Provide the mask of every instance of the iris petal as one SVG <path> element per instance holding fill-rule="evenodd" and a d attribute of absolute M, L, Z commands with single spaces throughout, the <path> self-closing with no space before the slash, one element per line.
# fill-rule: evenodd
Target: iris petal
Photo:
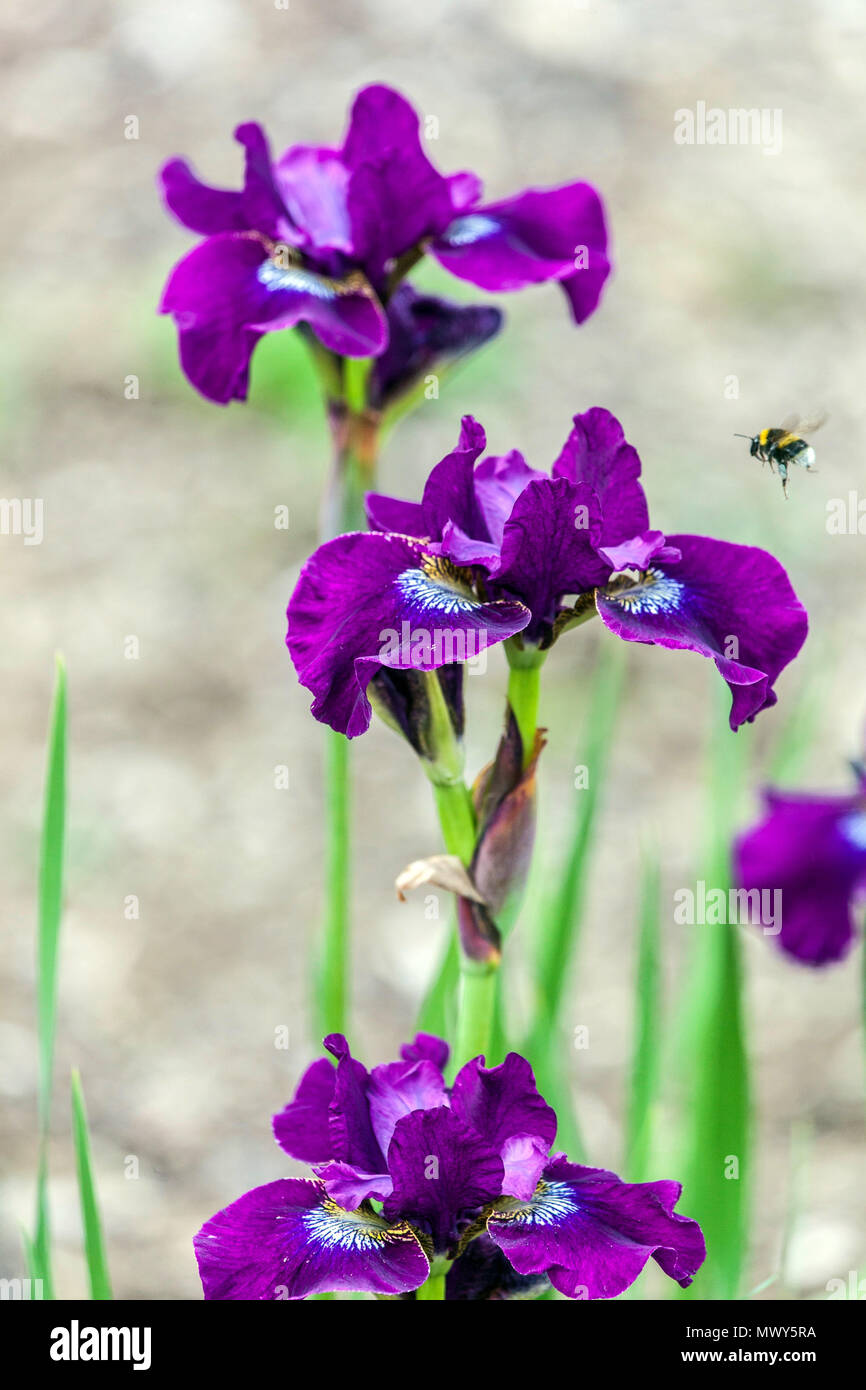
<path fill-rule="evenodd" d="M 253 1190 L 205 1222 L 194 1243 L 206 1300 L 297 1300 L 322 1292 L 356 1291 L 392 1295 L 416 1289 L 427 1277 L 430 1265 L 415 1234 L 405 1222 L 391 1224 L 368 1209 L 348 1212 L 329 1199 L 321 1183 L 285 1178 Z"/>
<path fill-rule="evenodd" d="M 777 701 L 773 683 L 805 642 L 808 619 L 780 562 L 761 549 L 696 536 L 676 535 L 666 538 L 681 557 L 677 562 L 656 556 L 648 573 L 624 588 L 616 583 L 597 595 L 597 608 L 607 628 L 625 640 L 693 651 L 713 660 L 732 692 L 730 727 L 734 729 Z"/>
<path fill-rule="evenodd" d="M 480 602 L 441 557 L 431 556 L 421 543 L 404 536 L 376 533 L 349 533 L 321 546 L 305 565 L 289 605 L 287 644 L 302 684 L 314 694 L 314 716 L 353 738 L 367 729 L 372 713 L 366 690 L 375 672 L 382 668 L 428 670 L 471 659 L 490 646 L 521 630 L 529 620 L 529 611 L 517 601 Z"/>
<path fill-rule="evenodd" d="M 298 266 L 283 266 L 271 258 L 264 242 L 256 234 L 220 233 L 199 244 L 178 263 L 165 286 L 160 310 L 173 315 L 180 333 L 182 365 L 193 384 L 205 395 L 221 404 L 244 395 L 250 351 L 261 332 L 308 322 L 330 350 L 350 356 L 367 356 L 380 350 L 386 339 L 387 328 L 382 308 L 360 275 L 338 283 Z"/>
<path fill-rule="evenodd" d="M 762 895 L 755 921 L 774 933 L 781 949 L 804 964 L 822 965 L 843 959 L 855 938 L 854 899 L 866 886 L 866 818 L 860 797 L 814 796 L 772 792 L 766 795 L 764 820 L 740 837 L 735 846 L 734 862 L 737 885 L 749 892 L 757 891 Z M 781 902 L 781 923 L 775 908 Z M 768 906 L 776 920 L 769 921 Z"/>
<path fill-rule="evenodd" d="M 556 1157 L 545 1170 L 536 1192 L 528 1202 L 504 1198 L 487 1221 L 488 1232 L 520 1274 L 547 1272 L 554 1286 L 570 1298 L 614 1298 L 633 1283 L 651 1255 L 668 1275 L 684 1286 L 690 1283 L 706 1254 L 699 1225 L 674 1211 L 681 1187 L 672 1181 L 629 1185 L 610 1172 L 570 1164 L 564 1157 Z"/>
<path fill-rule="evenodd" d="M 589 184 L 577 183 L 549 190 L 528 190 L 511 199 L 462 212 L 431 245 L 431 252 L 451 273 L 491 292 L 511 291 L 551 280 L 562 281 L 576 321 L 581 323 L 594 311 L 611 266 L 607 257 L 607 237 L 601 200 Z"/>

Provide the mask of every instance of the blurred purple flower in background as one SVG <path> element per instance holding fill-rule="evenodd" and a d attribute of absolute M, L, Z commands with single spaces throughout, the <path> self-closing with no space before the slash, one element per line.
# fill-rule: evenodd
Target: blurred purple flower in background
<path fill-rule="evenodd" d="M 764 795 L 765 819 L 740 837 L 734 845 L 734 874 L 737 883 L 743 890 L 780 893 L 782 910 L 778 941 L 781 948 L 802 963 L 821 966 L 844 958 L 855 936 L 854 910 L 857 900 L 866 894 L 866 770 L 857 764 L 858 789 L 850 795 L 815 795 L 767 790 Z M 755 913 L 756 924 L 762 924 L 761 911 Z"/>
<path fill-rule="evenodd" d="M 399 93 L 383 85 L 364 87 L 355 100 L 341 148 L 294 146 L 274 162 L 264 132 L 256 123 L 241 124 L 234 134 L 245 151 L 245 181 L 240 192 L 212 188 L 200 182 L 183 159 L 171 159 L 160 172 L 165 204 L 183 225 L 207 238 L 183 258 L 168 277 L 160 308 L 174 316 L 179 331 L 181 364 L 192 385 L 218 404 L 247 397 L 250 355 L 262 333 L 305 323 L 328 352 L 347 357 L 379 356 L 389 345 L 388 302 L 405 274 L 428 252 L 455 276 L 490 291 L 509 291 L 551 280 L 562 282 L 575 322 L 583 322 L 596 308 L 609 269 L 604 213 L 598 193 L 586 182 L 522 193 L 512 199 L 481 205 L 481 182 L 470 172 L 441 176 L 423 152 L 417 113 Z M 468 311 L 431 300 L 428 310 L 443 332 L 449 351 L 463 332 L 482 341 L 496 331 L 489 308 Z M 471 311 L 477 316 L 473 327 L 464 316 Z M 406 299 L 397 312 L 405 317 Z"/>
<path fill-rule="evenodd" d="M 496 1299 L 537 1293 L 549 1284 L 570 1298 L 614 1298 L 634 1282 L 651 1256 L 673 1280 L 686 1287 L 704 1260 L 704 1241 L 698 1224 L 674 1211 L 682 1188 L 673 1181 L 627 1184 L 610 1172 L 571 1164 L 563 1154 L 549 1154 L 558 1127 L 555 1114 L 538 1093 L 530 1065 L 514 1052 L 498 1067 L 486 1068 L 481 1057 L 466 1063 L 449 1089 L 443 1078 L 449 1048 L 438 1038 L 420 1033 L 395 1062 L 366 1071 L 339 1034 L 324 1040 L 338 1066 L 322 1058 L 308 1068 L 291 1103 L 273 1119 L 276 1140 L 291 1157 L 311 1164 L 318 1180 L 284 1179 L 253 1190 L 205 1223 L 194 1242 L 206 1299 L 220 1300 L 300 1299 L 319 1292 L 354 1290 L 396 1296 L 416 1291 L 431 1275 L 446 1276 L 446 1296 L 455 1299 Z"/>
<path fill-rule="evenodd" d="M 500 331 L 505 316 L 496 307 L 481 305 L 461 305 L 418 292 L 408 283 L 402 283 L 387 304 L 388 345 L 375 361 L 370 378 L 369 405 L 380 412 L 405 395 L 433 369 L 441 370 L 486 343 Z"/>

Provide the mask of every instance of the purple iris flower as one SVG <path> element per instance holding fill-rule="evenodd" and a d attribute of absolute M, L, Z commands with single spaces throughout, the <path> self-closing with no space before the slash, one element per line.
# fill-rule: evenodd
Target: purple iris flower
<path fill-rule="evenodd" d="M 273 161 L 264 131 L 254 122 L 239 126 L 234 135 L 245 150 L 244 183 L 238 192 L 213 188 L 201 183 L 184 160 L 172 159 L 160 173 L 167 208 L 189 229 L 206 237 L 173 269 L 163 295 L 160 311 L 173 314 L 178 327 L 182 369 L 201 394 L 219 403 L 246 398 L 251 352 L 264 332 L 304 324 L 332 354 L 349 357 L 379 356 L 389 346 L 389 325 L 384 307 L 404 274 L 427 252 L 459 278 L 490 291 L 507 291 L 550 280 L 561 281 L 578 324 L 594 311 L 610 268 L 602 202 L 593 187 L 581 182 L 550 190 L 530 190 L 508 200 L 482 205 L 480 181 L 471 173 L 440 175 L 423 152 L 417 113 L 399 93 L 381 84 L 365 87 L 354 101 L 345 138 L 340 148 L 295 146 Z M 448 331 L 452 337 L 461 324 L 453 319 Z"/>
<path fill-rule="evenodd" d="M 755 898 L 754 922 L 776 927 L 780 948 L 801 962 L 821 966 L 844 958 L 855 936 L 854 908 L 866 892 L 866 770 L 857 764 L 858 789 L 851 795 L 811 795 L 768 790 L 764 795 L 765 815 L 762 821 L 739 838 L 734 847 L 734 874 L 739 887 L 761 894 L 760 906 Z M 769 921 L 769 906 L 775 915 L 775 901 L 781 901 L 781 928 Z M 779 900 L 766 896 L 779 893 Z"/>
<path fill-rule="evenodd" d="M 206 1222 L 194 1241 L 206 1300 L 302 1299 L 318 1292 L 357 1291 L 394 1296 L 409 1294 L 425 1282 L 431 1270 L 446 1272 L 448 1298 L 484 1299 L 525 1296 L 549 1284 L 570 1298 L 611 1298 L 629 1288 L 651 1257 L 676 1282 L 687 1287 L 705 1257 L 699 1224 L 675 1212 L 681 1185 L 669 1181 L 629 1184 L 607 1171 L 571 1164 L 564 1154 L 550 1154 L 558 1121 L 538 1092 L 529 1063 L 512 1052 L 501 1065 L 487 1069 L 479 1057 L 463 1066 L 450 1089 L 442 1077 L 449 1049 L 439 1038 L 420 1033 L 395 1062 L 366 1071 L 339 1034 L 324 1041 L 337 1066 L 322 1058 L 306 1070 L 292 1102 L 274 1118 L 275 1139 L 289 1156 L 311 1164 L 317 1180 L 284 1179 L 256 1188 Z"/>
<path fill-rule="evenodd" d="M 550 474 L 531 468 L 519 452 L 481 458 L 487 443 L 483 428 L 465 416 L 457 447 L 432 470 L 419 503 L 371 493 L 366 500 L 373 533 L 345 535 L 322 546 L 305 565 L 288 608 L 288 647 L 302 683 L 314 693 L 313 714 L 350 736 L 363 732 L 371 716 L 365 689 L 375 671 L 389 665 L 428 669 L 466 658 L 454 654 L 457 637 L 485 647 L 511 638 L 542 653 L 568 628 L 598 612 L 607 628 L 623 640 L 693 651 L 712 659 L 732 692 L 730 726 L 734 729 L 777 701 L 773 683 L 805 642 L 808 619 L 781 564 L 762 549 L 691 535 L 666 536 L 650 527 L 639 456 L 610 412 L 596 407 L 575 417 L 572 431 Z M 403 638 L 387 649 L 382 634 L 398 630 Z M 443 636 L 450 630 L 453 640 L 449 657 Z"/>

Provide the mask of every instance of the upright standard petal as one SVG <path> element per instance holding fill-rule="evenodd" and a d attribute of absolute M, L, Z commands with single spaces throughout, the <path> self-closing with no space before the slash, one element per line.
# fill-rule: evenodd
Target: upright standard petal
<path fill-rule="evenodd" d="M 450 181 L 438 173 L 422 149 L 417 113 L 399 92 L 380 84 L 365 87 L 355 99 L 341 157 L 349 173 L 347 200 L 355 252 L 375 284 L 390 261 L 446 228 L 453 215 L 453 191 Z"/>
<path fill-rule="evenodd" d="M 450 1053 L 449 1043 L 435 1035 L 419 1032 L 415 1037 L 412 1043 L 403 1045 L 400 1050 L 401 1058 L 407 1061 L 428 1060 L 432 1062 L 440 1072 L 444 1072 Z"/>
<path fill-rule="evenodd" d="M 424 487 L 422 505 L 427 535 L 437 540 L 441 537 L 446 526 L 456 524 L 469 536 L 484 540 L 490 539 L 476 494 L 474 475 L 475 463 L 486 447 L 486 435 L 482 426 L 469 414 L 462 417 L 457 446 L 433 468 Z"/>
<path fill-rule="evenodd" d="M 604 547 L 618 546 L 647 531 L 649 520 L 647 501 L 640 482 L 641 462 L 637 451 L 627 442 L 620 422 L 606 408 L 595 407 L 573 417 L 573 427 L 552 469 L 553 476 L 566 478 L 573 483 L 586 483 L 597 495 L 600 500 L 603 522 L 599 544 Z"/>
<path fill-rule="evenodd" d="M 399 1061 L 376 1067 L 371 1071 L 367 1095 L 372 1126 L 383 1153 L 387 1154 L 397 1121 L 414 1110 L 427 1110 L 449 1105 L 448 1097 L 442 1074 L 430 1059 L 421 1059 L 413 1061 Z"/>
<path fill-rule="evenodd" d="M 525 627 L 530 615 L 522 604 L 508 600 L 480 602 L 462 575 L 440 557 L 430 554 L 422 543 L 403 536 L 377 533 L 349 533 L 321 546 L 303 568 L 288 608 L 287 645 L 302 684 L 314 694 L 313 716 L 353 738 L 368 728 L 372 709 L 365 690 L 376 671 L 381 668 L 429 670 L 474 658 L 482 651 Z"/>
<path fill-rule="evenodd" d="M 330 1108 L 333 1101 L 336 1083 L 336 1071 L 331 1062 L 323 1058 L 312 1063 L 301 1079 L 293 1099 L 272 1121 L 275 1138 L 280 1147 L 293 1158 L 313 1164 L 325 1162 L 333 1156 L 334 1150 L 330 1127 Z"/>
<path fill-rule="evenodd" d="M 610 1172 L 574 1165 L 558 1155 L 545 1170 L 534 1196 L 527 1202 L 504 1199 L 488 1219 L 487 1232 L 519 1273 L 526 1275 L 546 1272 L 555 1288 L 570 1298 L 594 1299 L 616 1297 L 632 1284 L 652 1256 L 667 1275 L 686 1287 L 705 1258 L 704 1240 L 698 1223 L 673 1211 L 681 1191 L 680 1184 L 666 1181 L 631 1185 Z"/>
<path fill-rule="evenodd" d="M 248 227 L 256 230 L 273 240 L 295 245 L 299 238 L 276 184 L 268 140 L 262 127 L 257 122 L 246 122 L 235 128 L 234 137 L 245 149 L 244 185 L 241 198 Z"/>
<path fill-rule="evenodd" d="M 855 934 L 854 909 L 856 897 L 866 892 L 866 803 L 862 796 L 811 796 L 772 791 L 765 794 L 765 819 L 737 840 L 734 850 L 734 872 L 737 885 L 756 897 L 752 906 L 752 920 L 774 934 L 783 951 L 806 965 L 824 965 L 842 959 L 849 950 Z"/>
<path fill-rule="evenodd" d="M 274 182 L 300 236 L 301 247 L 313 253 L 330 250 L 351 256 L 353 250 L 351 227 L 347 204 L 348 172 L 338 151 L 320 147 L 296 146 L 285 152 L 274 165 Z"/>
<path fill-rule="evenodd" d="M 329 1110 L 329 1129 L 334 1157 L 368 1174 L 378 1174 L 385 1171 L 384 1153 L 377 1140 L 372 1121 L 369 1099 L 370 1076 L 362 1063 L 352 1057 L 347 1041 L 341 1034 L 331 1034 L 325 1040 L 325 1046 L 337 1061 L 334 1095 Z"/>
<path fill-rule="evenodd" d="M 525 1059 L 512 1051 L 501 1065 L 486 1068 L 481 1057 L 475 1058 L 464 1065 L 455 1079 L 451 1099 L 453 1111 L 476 1131 L 496 1152 L 500 1152 L 507 1141 L 517 1136 L 532 1135 L 544 1140 L 548 1149 L 554 1140 L 557 1127 L 556 1114 L 539 1093 L 531 1067 Z"/>
<path fill-rule="evenodd" d="M 497 589 L 516 595 L 532 610 L 532 620 L 525 632 L 526 641 L 548 644 L 561 602 L 566 595 L 581 594 L 608 580 L 611 566 L 597 553 L 603 520 L 597 496 L 587 484 L 575 484 L 560 478 L 531 481 L 519 496 L 505 526 L 500 563 L 494 574 Z"/>
<path fill-rule="evenodd" d="M 184 159 L 176 158 L 167 162 L 160 171 L 159 181 L 166 206 L 185 227 L 202 235 L 210 235 L 221 232 L 246 230 L 249 226 L 243 208 L 241 194 L 235 191 L 214 188 L 201 182 Z"/>
<path fill-rule="evenodd" d="M 651 568 L 632 583 L 616 582 L 597 594 L 598 610 L 607 628 L 625 640 L 693 651 L 712 659 L 733 693 L 730 726 L 734 729 L 777 701 L 773 686 L 779 674 L 801 649 L 807 633 L 807 616 L 781 564 L 763 549 L 688 535 L 674 535 L 667 539 L 682 555 L 679 561 L 655 559 Z"/>
<path fill-rule="evenodd" d="M 518 498 L 530 482 L 547 480 L 546 474 L 529 466 L 519 450 L 512 450 L 503 457 L 489 456 L 481 460 L 475 470 L 474 480 L 478 503 L 490 535 L 497 547 L 501 547 L 506 524 Z"/>
<path fill-rule="evenodd" d="M 299 1300 L 321 1292 L 353 1291 L 392 1295 L 414 1290 L 426 1280 L 430 1266 L 416 1235 L 406 1223 L 389 1224 L 369 1208 L 348 1212 L 331 1200 L 320 1183 L 286 1178 L 253 1190 L 208 1220 L 193 1241 L 206 1300 Z"/>
<path fill-rule="evenodd" d="M 448 271 L 488 291 L 511 291 L 551 280 L 562 281 L 576 322 L 583 322 L 595 309 L 610 268 L 603 208 L 597 191 L 586 183 L 576 183 L 559 188 L 527 191 L 505 201 L 473 208 L 459 215 L 431 245 L 431 252 Z"/>

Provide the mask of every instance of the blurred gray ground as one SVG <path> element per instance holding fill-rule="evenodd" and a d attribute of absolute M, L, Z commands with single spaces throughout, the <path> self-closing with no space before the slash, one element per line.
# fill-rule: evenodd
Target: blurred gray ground
<path fill-rule="evenodd" d="M 844 786 L 846 757 L 859 749 L 866 705 L 862 605 L 864 536 L 827 534 L 826 502 L 863 486 L 863 8 L 852 0 L 712 4 L 431 0 L 415 8 L 393 0 L 152 2 L 49 1 L 2 10 L 2 495 L 44 498 L 46 535 L 40 547 L 2 536 L 2 980 L 3 1216 L 0 1273 L 19 1272 L 18 1223 L 30 1219 L 35 1151 L 33 962 L 35 860 L 54 651 L 64 650 L 71 688 L 70 864 L 61 976 L 53 1188 L 60 1291 L 85 1291 L 65 1092 L 70 1063 L 84 1073 L 116 1289 L 122 1298 L 198 1297 L 190 1239 L 202 1220 L 248 1187 L 287 1171 L 268 1128 L 309 1056 L 308 952 L 321 907 L 320 739 L 283 648 L 284 609 L 298 565 L 312 547 L 327 452 L 308 378 L 290 342 L 271 340 L 256 363 L 252 404 L 223 411 L 197 399 L 176 370 L 173 327 L 153 313 L 166 271 L 192 241 L 160 211 L 153 175 L 166 156 L 185 153 L 204 177 L 231 186 L 240 171 L 233 124 L 260 118 L 276 144 L 336 141 L 351 92 L 374 78 L 394 82 L 441 125 L 433 156 L 442 169 L 478 169 L 491 196 L 583 176 L 606 196 L 617 268 L 599 314 L 575 332 L 555 286 L 508 299 L 509 333 L 391 437 L 383 463 L 384 488 L 413 496 L 470 408 L 486 426 L 492 449 L 520 446 L 537 467 L 553 460 L 576 410 L 602 403 L 616 412 L 642 456 L 655 525 L 765 545 L 783 559 L 812 615 L 812 639 L 751 736 L 756 787 L 784 724 L 806 700 L 815 713 L 797 771 L 814 786 Z M 699 877 L 711 671 L 697 656 L 632 648 L 620 736 L 604 794 L 572 1012 L 592 1041 L 570 1064 L 593 1161 L 618 1165 L 631 1019 L 639 849 L 647 833 L 662 847 L 667 1001 L 678 1000 L 695 929 L 674 926 L 672 892 Z M 791 1126 L 812 1131 L 788 1268 L 787 1293 L 810 1298 L 866 1259 L 858 958 L 816 975 L 787 964 L 766 940 L 744 945 L 759 1119 L 751 1283 L 775 1270 L 788 1209 Z M 408 752 L 377 728 L 356 745 L 355 1048 L 370 1063 L 394 1057 L 442 944 L 445 925 L 425 922 L 422 900 L 397 905 L 392 876 L 438 842 L 428 798 Z M 590 627 L 560 644 L 547 666 L 543 716 L 551 732 L 540 779 L 545 873 L 553 872 L 575 808 L 573 767 L 582 761 L 587 685 L 599 637 Z M 789 503 L 732 432 L 753 431 L 818 402 L 831 410 L 814 478 L 798 472 Z M 675 145 L 674 112 L 696 105 L 782 109 L 784 149 Z M 492 750 L 501 712 L 498 680 L 469 680 L 473 772 Z M 681 1168 L 673 1110 L 662 1114 L 665 1177 Z M 272 527 L 277 503 L 291 507 L 289 535 Z M 274 790 L 275 765 L 289 765 L 291 790 Z M 140 400 L 123 398 L 127 375 L 140 377 Z M 123 138 L 127 116 L 139 118 L 140 139 Z M 290 1028 L 289 1051 L 274 1048 L 278 1026 Z M 141 916 L 126 920 L 123 902 L 135 894 Z M 124 658 L 126 637 L 139 638 L 139 659 Z M 138 1180 L 123 1176 L 128 1155 L 138 1157 Z M 519 1010 L 528 995 L 515 967 Z"/>

